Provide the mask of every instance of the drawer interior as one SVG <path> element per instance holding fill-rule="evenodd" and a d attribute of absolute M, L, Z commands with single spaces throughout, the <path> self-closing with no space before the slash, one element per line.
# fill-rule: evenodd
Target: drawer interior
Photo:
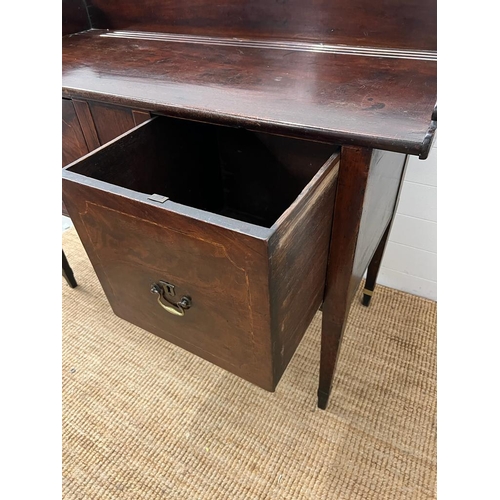
<path fill-rule="evenodd" d="M 269 228 L 291 204 L 337 148 L 330 145 L 254 132 L 239 128 L 233 128 L 163 117 L 156 117 L 94 152 L 81 161 L 68 166 L 67 170 L 140 193 L 162 195 L 177 203 Z"/>

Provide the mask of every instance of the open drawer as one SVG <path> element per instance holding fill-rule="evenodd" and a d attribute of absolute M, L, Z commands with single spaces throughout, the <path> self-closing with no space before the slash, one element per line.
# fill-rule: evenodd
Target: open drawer
<path fill-rule="evenodd" d="M 155 117 L 63 169 L 63 199 L 113 310 L 120 317 L 186 349 L 267 390 L 274 390 L 322 300 L 337 178 L 339 150 L 336 146 L 165 117 Z"/>

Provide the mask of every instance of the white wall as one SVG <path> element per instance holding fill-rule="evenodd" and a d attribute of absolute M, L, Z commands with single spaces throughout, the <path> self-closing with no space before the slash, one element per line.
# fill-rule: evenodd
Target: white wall
<path fill-rule="evenodd" d="M 437 301 L 437 136 L 427 160 L 420 160 L 416 157 L 410 157 L 395 220 L 391 231 L 379 274 L 377 282 L 383 285 Z"/>

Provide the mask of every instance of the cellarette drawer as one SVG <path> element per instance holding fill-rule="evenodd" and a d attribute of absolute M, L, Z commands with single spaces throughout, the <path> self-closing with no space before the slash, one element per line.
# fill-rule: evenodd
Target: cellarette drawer
<path fill-rule="evenodd" d="M 113 310 L 118 316 L 190 351 L 267 390 L 274 390 L 310 322 L 322 301 L 340 151 L 336 146 L 258 133 L 246 130 L 156 116 L 63 169 L 63 199 Z"/>

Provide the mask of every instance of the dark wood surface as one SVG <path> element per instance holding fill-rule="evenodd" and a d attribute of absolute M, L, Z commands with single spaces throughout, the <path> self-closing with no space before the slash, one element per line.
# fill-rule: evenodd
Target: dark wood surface
<path fill-rule="evenodd" d="M 385 211 L 391 215 L 385 231 L 371 259 L 367 269 L 367 273 L 362 302 L 365 306 L 369 305 L 375 287 L 378 274 L 394 220 L 396 214 L 401 193 L 406 170 L 410 156 L 405 156 L 404 163 L 400 175 L 399 185 L 397 189 L 397 193 L 393 205 L 388 204 L 389 200 L 392 200 L 394 191 L 394 185 L 388 189 L 387 200 L 382 200 L 379 204 L 386 207 Z M 393 177 L 398 171 L 398 159 L 393 157 L 392 162 Z M 355 293 L 351 290 L 351 294 Z M 361 225 L 363 226 L 363 219 Z"/>
<path fill-rule="evenodd" d="M 68 99 L 62 99 L 62 167 L 69 164 L 88 153 L 89 151 L 73 102 Z M 68 211 L 63 201 L 62 204 L 62 215 L 69 216 Z"/>
<path fill-rule="evenodd" d="M 340 44 L 355 44 L 365 46 L 436 50 L 436 0 L 386 0 L 382 2 L 367 0 L 224 0 L 215 2 L 208 0 L 191 0 L 187 3 L 172 0 L 89 0 L 88 5 L 93 28 L 101 28 L 164 32 L 210 36 L 243 37 L 294 40 L 309 40 Z"/>
<path fill-rule="evenodd" d="M 323 305 L 320 380 L 318 392 L 318 405 L 324 409 L 328 402 L 334 372 L 351 303 L 365 271 L 378 249 L 382 252 L 385 245 L 382 241 L 396 209 L 407 159 L 405 155 L 389 152 L 362 148 L 342 147 L 337 194 L 336 197 L 324 301 Z"/>
<path fill-rule="evenodd" d="M 94 102 L 90 103 L 86 101 L 74 99 L 63 99 L 62 152 L 64 166 L 72 162 L 91 151 L 112 140 L 118 136 L 151 118 L 150 113 L 121 107 L 116 107 Z M 63 201 L 62 206 L 62 215 L 69 216 L 68 212 Z M 103 140 L 99 137 L 96 124 L 99 128 Z"/>
<path fill-rule="evenodd" d="M 369 306 L 376 285 L 376 281 L 383 257 L 386 245 L 390 234 L 391 224 L 388 224 L 386 229 L 373 256 L 367 269 L 366 279 L 363 291 L 362 302 L 364 306 Z"/>
<path fill-rule="evenodd" d="M 62 275 L 65 279 L 67 283 L 71 288 L 75 288 L 77 285 L 76 278 L 75 280 L 74 274 L 65 255 L 64 251 L 62 251 Z"/>
<path fill-rule="evenodd" d="M 372 156 L 366 190 L 363 203 L 363 211 L 357 240 L 351 280 L 348 293 L 348 301 L 352 301 L 362 279 L 364 273 L 367 268 L 386 229 L 392 219 L 396 206 L 396 202 L 399 192 L 406 160 L 406 156 L 402 154 L 375 150 Z"/>
<path fill-rule="evenodd" d="M 199 142 L 216 127 L 156 117 L 63 170 L 63 196 L 72 219 L 113 309 L 117 315 L 190 351 L 268 390 L 274 390 L 289 358 L 308 325 L 302 319 L 299 328 L 280 330 L 283 325 L 272 318 L 297 318 L 298 311 L 286 311 L 306 296 L 312 299 L 303 309 L 309 318 L 321 300 L 328 247 L 334 182 L 334 166 L 338 161 L 335 148 L 315 143 L 307 145 L 316 161 L 309 168 L 318 172 L 289 207 L 283 207 L 281 216 L 269 229 L 198 209 L 180 202 L 206 205 L 212 202 L 213 186 L 206 190 L 207 201 L 200 201 L 201 189 L 194 198 L 189 192 L 182 199 L 180 189 L 188 191 L 198 182 L 200 187 L 207 186 L 195 172 L 215 168 L 206 146 L 217 147 L 218 141 Z M 192 306 L 182 318 L 170 315 L 158 305 L 156 296 L 150 293 L 150 286 L 159 279 L 175 284 L 178 296 L 192 297 Z M 184 168 L 191 170 L 191 182 L 172 186 L 173 180 L 165 185 L 178 201 L 153 202 L 149 198 L 149 187 L 161 184 L 153 170 L 178 172 L 177 158 L 183 159 Z M 303 277 L 302 288 L 279 293 L 297 279 L 288 273 L 288 264 Z M 294 172 L 305 173 L 296 165 L 282 169 L 282 184 L 293 181 Z M 300 161 L 300 156 L 283 154 L 293 162 Z M 155 158 L 155 154 L 167 156 L 167 162 Z M 304 215 L 316 215 L 314 224 Z M 303 253 L 312 257 L 303 261 L 299 256 Z M 190 148 L 179 142 L 181 135 Z M 315 148 L 328 154 L 314 154 Z M 180 135 L 169 136 L 177 128 Z M 285 295 L 289 306 L 280 301 Z"/>
<path fill-rule="evenodd" d="M 130 130 L 136 126 L 131 109 L 114 106 L 110 106 L 104 103 L 89 101 L 90 110 L 100 143 L 104 144 L 112 140 L 122 134 Z"/>
<path fill-rule="evenodd" d="M 63 98 L 62 103 L 62 166 L 64 166 L 87 154 L 89 150 L 72 101 Z"/>
<path fill-rule="evenodd" d="M 332 166 L 318 188 L 312 186 L 283 218 L 277 222 L 275 231 L 269 240 L 271 258 L 270 263 L 270 286 L 271 316 L 273 335 L 276 340 L 273 346 L 275 350 L 274 376 L 276 383 L 279 381 L 319 307 L 323 299 L 334 202 L 337 185 L 339 155 L 335 154 L 331 159 Z"/>
<path fill-rule="evenodd" d="M 79 100 L 72 100 L 73 104 L 85 138 L 89 151 L 92 151 L 101 145 L 90 109 L 88 102 Z"/>
<path fill-rule="evenodd" d="M 324 300 L 322 310 L 322 329 L 320 371 L 318 394 L 318 406 L 324 410 L 328 402 L 335 367 L 350 305 L 349 290 L 352 278 L 356 246 L 362 214 L 370 164 L 373 150 L 364 148 L 342 147 L 337 192 L 336 197 L 326 280 Z"/>
<path fill-rule="evenodd" d="M 366 0 L 298 1 L 190 0 L 189 4 L 163 0 L 87 0 L 63 1 L 63 45 L 63 97 L 76 99 L 75 106 L 63 102 L 63 163 L 112 141 L 63 171 L 64 195 L 77 229 L 115 313 L 269 390 L 274 389 L 318 305 L 325 280 L 320 376 L 317 404 L 325 409 L 352 297 L 368 263 L 368 287 L 374 285 L 404 176 L 404 154 L 427 158 L 437 128 L 436 87 L 436 0 L 386 0 L 383 4 Z M 187 335 L 181 337 L 174 318 L 163 311 L 149 291 L 150 281 L 173 278 L 179 282 L 178 294 L 195 294 L 198 298 L 187 312 Z M 338 177 L 332 163 L 311 181 L 323 154 L 318 144 L 310 143 L 306 152 L 269 133 L 342 145 Z M 215 130 L 211 125 L 172 121 L 162 132 L 158 122 L 148 120 L 152 113 L 236 128 Z M 177 201 L 153 202 L 146 193 L 167 186 Z M 145 128 L 114 139 L 142 122 Z M 167 158 L 172 169 L 163 168 L 158 153 Z M 299 190 L 309 182 L 308 187 L 293 201 Z"/>
<path fill-rule="evenodd" d="M 119 136 L 151 118 L 151 113 L 118 106 L 111 106 L 104 103 L 72 99 L 73 105 L 80 124 L 83 135 L 89 151 L 91 151 Z"/>
<path fill-rule="evenodd" d="M 62 34 L 65 35 L 71 34 L 90 29 L 91 28 L 90 19 L 88 14 L 85 0 L 62 0 Z"/>
<path fill-rule="evenodd" d="M 272 46 L 253 48 L 225 45 L 212 45 L 156 40 L 103 37 L 104 31 L 93 30 L 88 32 L 63 39 L 63 96 L 81 99 L 93 99 L 146 111 L 197 120 L 239 126 L 268 132 L 340 143 L 365 146 L 418 155 L 425 157 L 430 147 L 428 139 L 431 119 L 436 100 L 436 61 L 326 53 L 310 50 L 280 50 Z"/>
<path fill-rule="evenodd" d="M 329 145 L 247 131 L 164 117 L 159 117 L 146 126 L 139 128 L 100 153 L 100 161 L 89 165 L 85 162 L 72 167 L 72 171 L 88 175 L 99 180 L 144 193 L 168 196 L 174 202 L 267 227 L 271 227 L 287 207 L 291 205 L 301 191 L 336 148 Z M 126 152 L 126 157 L 118 163 L 113 155 L 116 147 Z"/>
<path fill-rule="evenodd" d="M 151 118 L 151 114 L 148 112 L 140 111 L 136 110 L 132 110 L 133 119 L 136 126 L 142 123 L 143 123 Z"/>
<path fill-rule="evenodd" d="M 271 339 L 266 319 L 269 313 L 267 275 L 266 241 L 228 230 L 223 227 L 205 223 L 157 206 L 80 184 L 63 181 L 63 196 L 72 220 L 80 236 L 113 310 L 118 316 L 268 390 L 273 390 L 271 347 Z M 192 306 L 183 317 L 173 316 L 160 307 L 155 296 L 150 293 L 151 284 L 160 280 L 165 280 L 175 285 L 178 296 L 187 295 L 192 298 Z"/>

